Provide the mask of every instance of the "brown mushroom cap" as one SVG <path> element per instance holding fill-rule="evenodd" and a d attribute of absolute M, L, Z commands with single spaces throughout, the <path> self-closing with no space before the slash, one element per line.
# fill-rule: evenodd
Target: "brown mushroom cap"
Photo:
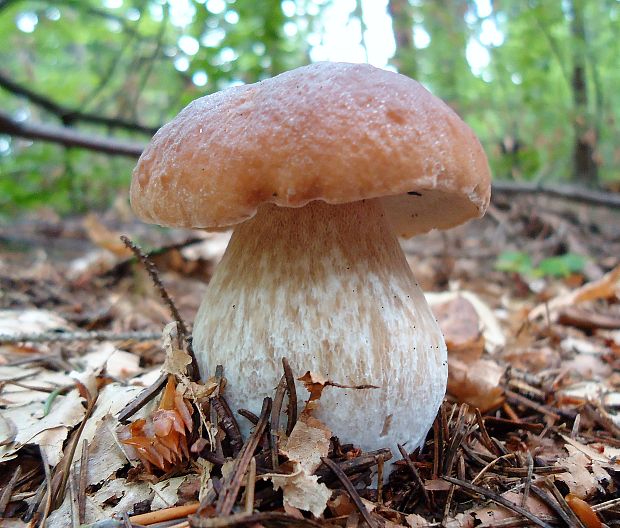
<path fill-rule="evenodd" d="M 435 228 L 446 229 L 483 214 L 490 199 L 490 174 L 485 154 L 473 131 L 444 103 L 411 78 L 367 65 L 323 62 L 299 68 L 258 83 L 231 88 L 193 101 L 172 121 L 159 130 L 142 155 L 134 171 L 131 187 L 131 206 L 142 220 L 163 225 L 217 229 L 249 220 L 261 204 L 272 203 L 284 207 L 300 207 L 315 199 L 336 204 L 381 197 L 391 223 L 398 235 L 409 236 Z"/>

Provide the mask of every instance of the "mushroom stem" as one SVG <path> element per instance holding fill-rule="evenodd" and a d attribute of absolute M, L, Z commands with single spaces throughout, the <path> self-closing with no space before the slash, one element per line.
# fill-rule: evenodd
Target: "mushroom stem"
<path fill-rule="evenodd" d="M 236 228 L 225 254 L 212 279 L 194 324 L 194 346 L 203 379 L 213 374 L 216 365 L 223 364 L 230 388 L 226 394 L 232 408 L 259 409 L 264 397 L 272 394 L 281 376 L 281 358 L 286 356 L 298 377 L 309 370 L 340 384 L 353 385 L 371 384 L 380 388 L 359 390 L 328 387 L 323 393 L 317 415 L 344 441 L 353 441 L 365 450 L 401 444 L 412 450 L 424 440 L 445 393 L 447 374 L 446 348 L 441 332 L 411 271 L 398 242 L 387 221 L 380 201 L 375 199 L 337 205 L 314 201 L 301 208 L 286 208 L 267 205 L 260 207 L 256 215 Z"/>

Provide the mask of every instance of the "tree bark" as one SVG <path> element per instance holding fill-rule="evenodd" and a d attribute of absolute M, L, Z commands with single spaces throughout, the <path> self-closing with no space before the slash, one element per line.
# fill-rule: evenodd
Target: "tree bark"
<path fill-rule="evenodd" d="M 574 116 L 573 127 L 575 136 L 573 150 L 573 180 L 589 187 L 595 187 L 598 183 L 598 168 L 595 158 L 595 149 L 598 137 L 598 131 L 596 125 L 588 114 L 588 82 L 586 72 L 586 55 L 585 50 L 587 45 L 584 15 L 584 5 L 583 0 L 572 0 L 570 5 L 572 13 L 572 18 L 570 27 L 573 46 L 573 63 L 571 83 L 574 108 Z"/>

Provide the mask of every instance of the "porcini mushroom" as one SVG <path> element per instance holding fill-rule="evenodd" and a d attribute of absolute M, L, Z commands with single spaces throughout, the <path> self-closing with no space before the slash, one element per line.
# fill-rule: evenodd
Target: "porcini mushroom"
<path fill-rule="evenodd" d="M 486 157 L 472 130 L 446 105 L 411 78 L 365 65 L 318 62 L 255 84 L 231 88 L 196 100 L 159 131 L 142 155 L 133 174 L 130 201 L 141 219 L 162 225 L 217 229 L 235 226 L 228 248 L 213 276 L 194 323 L 193 343 L 203 378 L 213 374 L 216 365 L 223 364 L 229 384 L 227 396 L 232 408 L 260 409 L 261 400 L 272 393 L 281 376 L 281 358 L 286 356 L 301 376 L 307 369 L 347 385 L 370 384 L 379 388 L 366 390 L 336 389 L 324 391 L 318 413 L 335 434 L 368 449 L 405 444 L 412 450 L 424 440 L 445 393 L 447 374 L 446 350 L 443 337 L 397 241 L 397 235 L 408 237 L 437 228 L 446 229 L 484 213 L 490 197 L 490 176 Z"/>

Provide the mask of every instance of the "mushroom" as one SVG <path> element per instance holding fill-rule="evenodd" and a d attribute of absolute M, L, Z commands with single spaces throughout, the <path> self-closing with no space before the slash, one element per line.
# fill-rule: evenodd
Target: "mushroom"
<path fill-rule="evenodd" d="M 367 65 L 318 62 L 252 85 L 238 86 L 195 100 L 153 137 L 134 170 L 131 188 L 132 208 L 143 220 L 167 226 L 219 229 L 235 226 L 229 245 L 212 278 L 194 323 L 193 344 L 203 379 L 213 374 L 216 365 L 222 364 L 230 387 L 226 396 L 232 408 L 259 409 L 264 396 L 271 395 L 281 376 L 281 358 L 287 357 L 300 376 L 306 369 L 345 385 L 371 384 L 377 389 L 332 389 L 324 391 L 317 414 L 338 437 L 356 442 L 364 451 L 403 443 L 412 450 L 425 439 L 444 396 L 447 378 L 446 348 L 442 335 L 399 245 L 397 235 L 408 237 L 437 228 L 446 229 L 483 214 L 490 198 L 490 175 L 486 157 L 474 133 L 450 108 L 411 78 Z"/>

